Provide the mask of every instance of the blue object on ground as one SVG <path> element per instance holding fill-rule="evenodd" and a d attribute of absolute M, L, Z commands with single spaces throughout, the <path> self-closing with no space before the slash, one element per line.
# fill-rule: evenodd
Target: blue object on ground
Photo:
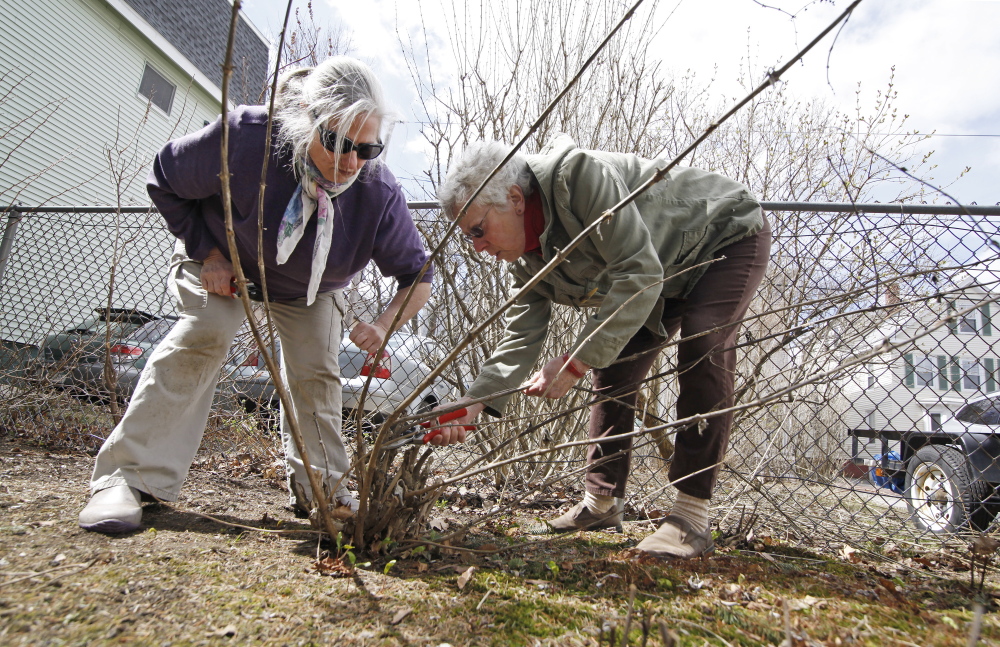
<path fill-rule="evenodd" d="M 896 493 L 902 495 L 903 493 L 905 474 L 901 472 L 891 477 L 883 474 L 880 465 L 876 465 L 871 468 L 870 473 L 870 478 L 873 484 L 879 487 L 887 488 Z M 885 455 L 886 459 L 892 461 L 900 461 L 900 456 L 898 452 L 892 451 Z M 879 454 L 874 456 L 874 461 L 879 462 L 884 456 Z"/>

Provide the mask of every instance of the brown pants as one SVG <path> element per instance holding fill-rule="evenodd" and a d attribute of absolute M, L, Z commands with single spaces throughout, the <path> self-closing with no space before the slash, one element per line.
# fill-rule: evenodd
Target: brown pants
<path fill-rule="evenodd" d="M 764 274 L 770 252 L 771 232 L 766 220 L 762 231 L 721 249 L 715 256 L 726 258 L 711 265 L 686 298 L 667 301 L 662 320 L 670 338 L 680 332 L 682 340 L 706 331 L 714 332 L 678 344 L 679 387 L 676 414 L 679 419 L 733 406 L 736 356 L 733 346 L 738 334 L 739 325 L 715 329 L 742 319 Z M 623 497 L 630 466 L 632 438 L 614 439 L 618 435 L 631 432 L 635 424 L 637 393 L 665 340 L 644 327 L 625 346 L 615 363 L 606 368 L 593 370 L 593 386 L 596 391 L 615 398 L 592 405 L 589 432 L 590 439 L 609 439 L 589 446 L 586 488 L 590 493 Z M 728 444 L 733 417 L 730 413 L 710 418 L 700 432 L 696 425 L 678 430 L 675 439 L 675 451 L 668 476 L 679 490 L 694 497 L 709 499 L 715 487 L 721 462 Z"/>

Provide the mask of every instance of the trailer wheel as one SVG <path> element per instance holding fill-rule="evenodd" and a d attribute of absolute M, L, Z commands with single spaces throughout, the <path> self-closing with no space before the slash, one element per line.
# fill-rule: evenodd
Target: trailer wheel
<path fill-rule="evenodd" d="M 996 513 L 983 503 L 992 491 L 987 483 L 973 479 L 965 454 L 954 447 L 938 445 L 927 445 L 918 449 L 907 465 L 905 499 L 914 525 L 919 529 L 937 533 L 949 533 L 964 530 L 986 530 Z"/>

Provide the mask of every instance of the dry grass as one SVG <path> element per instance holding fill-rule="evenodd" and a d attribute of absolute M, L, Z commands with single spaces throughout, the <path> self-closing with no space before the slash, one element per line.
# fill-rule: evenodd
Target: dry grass
<path fill-rule="evenodd" d="M 201 453 L 177 506 L 151 505 L 144 512 L 144 531 L 114 538 L 81 531 L 74 522 L 84 501 L 92 458 L 84 453 L 59 453 L 10 437 L 0 442 L 0 611 L 2 644 L 216 644 L 489 645 L 593 645 L 614 626 L 619 637 L 628 611 L 629 586 L 637 586 L 630 645 L 642 644 L 643 618 L 654 629 L 661 620 L 680 636 L 680 645 L 779 645 L 790 635 L 795 645 L 956 645 L 967 641 L 974 599 L 982 597 L 991 609 L 996 583 L 988 581 L 983 595 L 969 589 L 964 557 L 955 552 L 900 552 L 880 557 L 861 551 L 830 556 L 791 546 L 772 528 L 719 540 L 733 545 L 707 560 L 673 564 L 638 558 L 629 548 L 648 531 L 644 522 L 626 523 L 626 534 L 598 533 L 547 540 L 526 532 L 546 510 L 520 509 L 487 522 L 466 536 L 461 546 L 415 548 L 391 563 L 359 556 L 353 569 L 343 546 L 340 555 L 326 555 L 307 525 L 292 517 L 280 473 L 244 454 Z M 450 525 L 484 512 L 490 502 L 456 494 L 436 507 L 434 517 Z M 1000 623 L 991 612 L 983 618 L 981 644 L 1000 643 Z M 209 520 L 202 512 L 225 522 L 281 532 L 249 531 Z M 661 645 L 658 632 L 651 631 L 648 644 Z"/>

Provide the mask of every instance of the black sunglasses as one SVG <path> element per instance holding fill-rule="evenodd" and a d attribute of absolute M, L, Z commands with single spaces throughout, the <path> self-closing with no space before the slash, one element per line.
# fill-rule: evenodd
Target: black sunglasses
<path fill-rule="evenodd" d="M 475 240 L 480 239 L 485 235 L 485 231 L 483 228 L 488 211 L 481 220 L 479 224 L 471 227 L 467 233 L 463 234 L 463 238 L 470 244 L 473 244 Z"/>
<path fill-rule="evenodd" d="M 344 137 L 338 153 L 345 155 L 349 154 L 353 151 L 356 151 L 359 159 L 366 160 L 376 159 L 384 150 L 384 146 L 381 142 L 376 144 L 368 143 L 355 144 L 352 140 Z M 338 152 L 336 145 L 337 137 L 337 132 L 320 127 L 319 129 L 321 142 L 325 149 L 334 153 Z"/>

